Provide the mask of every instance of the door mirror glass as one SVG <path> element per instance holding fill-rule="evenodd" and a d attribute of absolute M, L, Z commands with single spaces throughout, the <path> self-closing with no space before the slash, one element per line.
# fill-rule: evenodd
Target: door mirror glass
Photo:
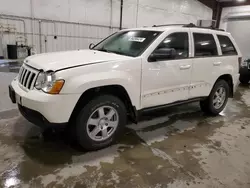
<path fill-rule="evenodd" d="M 95 45 L 94 43 L 90 43 L 89 45 L 89 49 L 93 49 Z"/>
<path fill-rule="evenodd" d="M 176 50 L 173 48 L 158 48 L 160 49 L 156 49 L 150 56 L 149 59 L 151 62 L 160 60 L 175 59 L 176 55 Z"/>

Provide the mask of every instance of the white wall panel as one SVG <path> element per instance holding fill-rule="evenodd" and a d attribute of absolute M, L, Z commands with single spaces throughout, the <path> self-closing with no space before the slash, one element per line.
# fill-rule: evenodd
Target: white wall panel
<path fill-rule="evenodd" d="M 55 23 L 43 21 L 41 24 L 41 30 L 43 35 L 41 40 L 45 41 L 45 37 L 47 37 L 47 43 L 43 42 L 43 45 L 42 52 L 47 52 L 64 50 L 68 50 L 79 49 L 83 47 L 88 47 L 89 43 L 86 43 L 87 40 L 91 40 L 94 42 L 96 42 L 109 35 L 110 31 L 109 27 L 105 28 L 104 28 L 96 26 L 87 26 L 78 24 L 70 23 Z"/>
<path fill-rule="evenodd" d="M 41 19 L 58 20 L 53 23 L 43 20 L 41 24 L 41 38 L 39 35 L 39 24 L 38 20 L 25 19 L 26 29 L 26 35 L 28 39 L 28 44 L 34 46 L 37 52 L 40 52 L 40 46 L 42 46 L 42 52 L 58 51 L 63 50 L 70 50 L 88 47 L 89 43 L 93 42 L 95 43 L 110 34 L 118 30 L 120 22 L 120 0 L 33 0 L 33 7 L 34 17 Z M 140 26 L 148 26 L 156 24 L 185 23 L 196 23 L 198 19 L 212 19 L 212 10 L 196 0 L 124 0 L 123 15 L 123 28 L 128 28 Z M 0 3 L 5 6 L 0 6 L 0 10 L 1 14 L 16 15 L 16 16 L 31 17 L 31 0 L 0 0 Z M 18 21 L 14 23 L 18 32 L 22 35 L 23 31 L 21 22 Z M 15 37 L 5 35 L 5 44 L 15 42 Z M 95 25 L 96 26 L 76 24 L 78 23 L 82 23 Z M 62 23 L 58 21 L 75 22 L 73 23 Z M 32 36 L 32 24 L 34 33 Z M 57 39 L 53 38 L 57 35 Z M 46 38 L 48 42 L 44 42 Z M 40 45 L 40 38 L 42 42 Z"/>
<path fill-rule="evenodd" d="M 250 17 L 247 21 L 247 19 L 240 20 L 231 20 L 227 25 L 227 31 L 229 31 L 232 35 L 237 43 L 241 51 L 244 60 L 250 58 L 250 31 Z"/>
<path fill-rule="evenodd" d="M 234 7 L 224 8 L 222 12 L 221 20 L 220 25 L 221 28 L 226 30 L 231 33 L 234 38 L 236 41 L 240 49 L 244 59 L 250 58 L 249 47 L 250 49 L 250 31 L 249 33 L 250 27 L 250 6 L 237 6 L 239 7 Z M 226 19 L 231 17 L 232 17 L 232 16 L 236 19 Z"/>
<path fill-rule="evenodd" d="M 69 1 L 67 0 L 33 0 L 34 10 L 34 17 L 49 19 L 64 20 L 68 20 L 69 18 Z"/>
<path fill-rule="evenodd" d="M 69 21 L 97 24 L 109 25 L 110 23 L 111 7 L 110 0 L 70 0 L 70 6 L 69 4 L 70 10 L 69 17 Z"/>
<path fill-rule="evenodd" d="M 123 11 L 123 27 L 128 28 L 136 27 L 137 8 L 137 0 L 124 0 Z M 119 19 L 118 18 L 118 23 L 119 23 Z M 119 18 L 121 16 L 117 17 Z M 119 7 L 119 2 L 118 5 Z"/>
<path fill-rule="evenodd" d="M 220 28 L 225 29 L 227 29 L 227 19 L 226 19 L 230 14 L 241 13 L 250 13 L 250 5 L 248 6 L 241 6 L 233 7 L 223 8 L 221 18 L 220 24 Z"/>
<path fill-rule="evenodd" d="M 211 19 L 212 17 L 212 10 L 195 0 L 170 0 L 166 1 L 160 0 L 153 1 L 147 0 L 139 0 L 138 23 L 139 26 L 159 24 L 180 23 L 188 23 L 192 22 L 195 23 L 200 19 Z"/>
<path fill-rule="evenodd" d="M 120 21 L 120 0 L 111 0 L 112 2 L 112 16 L 111 20 L 112 18 L 112 23 L 111 23 L 113 27 L 115 26 L 119 27 Z M 127 13 L 124 13 L 125 9 L 123 12 L 124 15 L 125 14 Z M 133 1 L 136 2 L 136 0 Z M 126 5 L 126 2 L 125 3 Z"/>
<path fill-rule="evenodd" d="M 0 0 L 0 13 L 9 14 L 17 15 L 20 16 L 31 16 L 31 11 L 30 0 Z"/>
<path fill-rule="evenodd" d="M 104 24 L 109 25 L 110 23 L 110 17 L 111 7 L 110 0 L 33 0 L 34 2 L 34 16 L 36 17 L 48 19 L 52 19 L 64 21 L 69 21 L 85 23 Z"/>

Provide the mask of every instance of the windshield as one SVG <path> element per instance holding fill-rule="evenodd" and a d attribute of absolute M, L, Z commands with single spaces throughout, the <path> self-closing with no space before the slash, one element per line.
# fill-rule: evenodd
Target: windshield
<path fill-rule="evenodd" d="M 95 50 L 118 54 L 123 55 L 134 57 L 140 56 L 152 42 L 158 37 L 161 32 L 155 31 L 150 31 L 137 30 L 133 31 L 124 31 L 116 33 L 112 35 L 98 44 L 93 48 Z"/>

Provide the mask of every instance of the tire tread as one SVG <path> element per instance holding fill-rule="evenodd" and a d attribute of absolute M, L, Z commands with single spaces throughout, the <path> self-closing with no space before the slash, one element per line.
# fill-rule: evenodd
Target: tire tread
<path fill-rule="evenodd" d="M 124 104 L 120 99 L 115 96 L 111 95 L 102 95 L 94 98 L 85 105 L 79 113 L 76 120 L 76 130 L 75 134 L 77 141 L 83 149 L 90 151 L 97 150 L 104 148 L 112 144 L 118 138 L 126 124 L 127 118 L 126 108 Z M 91 115 L 94 110 L 103 105 L 109 105 L 115 108 L 116 108 L 117 111 L 119 115 L 119 124 L 116 130 L 112 136 L 106 140 L 104 141 L 95 141 L 90 138 L 87 133 L 86 129 L 87 128 L 82 125 L 86 125 L 86 124 L 90 114 Z"/>
<path fill-rule="evenodd" d="M 210 94 L 205 100 L 201 101 L 200 102 L 200 107 L 202 111 L 210 115 L 214 115 L 215 116 L 219 114 L 225 107 L 227 103 L 229 96 L 230 89 L 229 86 L 228 82 L 224 81 L 226 80 L 219 79 L 215 84 Z M 214 94 L 218 87 L 220 86 L 223 85 L 225 87 L 226 91 L 226 99 L 224 105 L 219 109 L 215 109 L 212 103 L 213 97 Z"/>

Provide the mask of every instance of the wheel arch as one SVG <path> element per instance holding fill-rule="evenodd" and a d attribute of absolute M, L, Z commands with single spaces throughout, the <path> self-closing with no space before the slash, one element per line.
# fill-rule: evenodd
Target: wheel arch
<path fill-rule="evenodd" d="M 124 104 L 126 106 L 127 114 L 131 121 L 136 123 L 137 121 L 137 112 L 136 108 L 133 104 L 131 99 L 127 91 L 123 86 L 119 85 L 104 85 L 106 86 L 102 86 L 91 88 L 87 90 L 83 93 L 82 94 L 79 99 L 75 106 L 73 111 L 70 117 L 70 122 L 75 119 L 79 111 L 91 100 L 98 96 L 107 94 L 115 96 L 119 98 Z"/>
<path fill-rule="evenodd" d="M 223 74 L 225 75 L 222 75 L 217 79 L 215 83 L 217 83 L 218 80 L 225 80 L 228 84 L 230 88 L 230 90 L 229 97 L 232 98 L 234 94 L 234 90 L 233 92 L 234 87 L 233 83 L 233 79 L 232 75 L 228 74 Z"/>

